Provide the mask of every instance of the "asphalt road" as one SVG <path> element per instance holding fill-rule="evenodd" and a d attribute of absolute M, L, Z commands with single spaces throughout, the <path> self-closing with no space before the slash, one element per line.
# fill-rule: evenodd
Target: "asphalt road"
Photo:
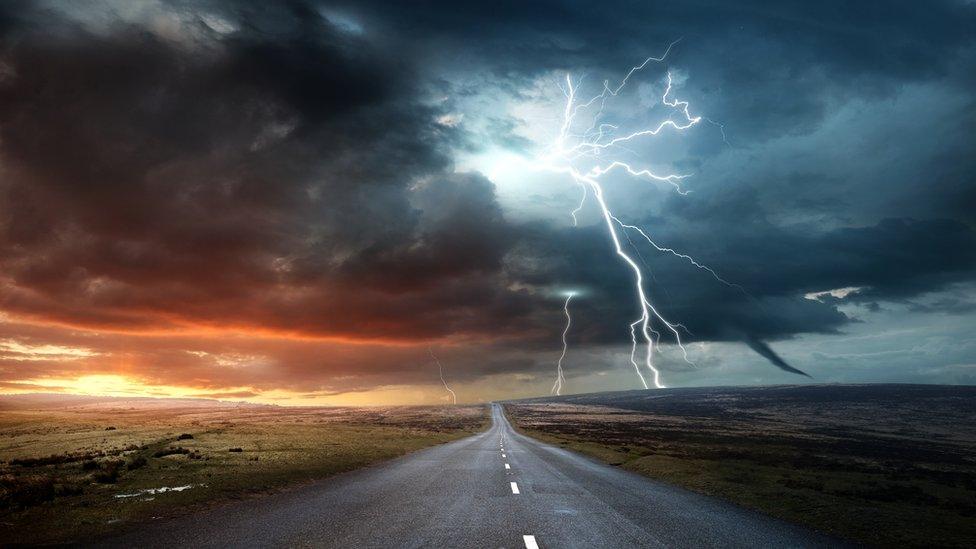
<path fill-rule="evenodd" d="M 149 525 L 141 530 L 101 542 L 104 547 L 470 547 L 545 548 L 604 547 L 836 547 L 839 543 L 814 532 L 708 497 L 659 483 L 515 433 L 497 405 L 492 410 L 493 426 L 484 433 L 406 456 L 380 466 L 338 476 L 281 494 L 226 505 L 199 514 Z"/>

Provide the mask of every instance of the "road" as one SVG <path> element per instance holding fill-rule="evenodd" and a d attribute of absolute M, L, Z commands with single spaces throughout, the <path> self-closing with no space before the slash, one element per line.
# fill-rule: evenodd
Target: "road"
<path fill-rule="evenodd" d="M 324 480 L 298 489 L 258 499 L 232 503 L 201 513 L 156 524 L 100 543 L 110 547 L 438 547 L 517 548 L 638 547 L 837 547 L 837 542 L 797 526 L 602 464 L 516 433 L 497 404 L 492 406 L 492 427 L 481 434 L 419 452 L 374 467 Z"/>

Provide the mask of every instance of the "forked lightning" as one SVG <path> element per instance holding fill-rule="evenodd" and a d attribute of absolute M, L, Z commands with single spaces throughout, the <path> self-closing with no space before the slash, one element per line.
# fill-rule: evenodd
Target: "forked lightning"
<path fill-rule="evenodd" d="M 650 388 L 638 360 L 638 346 L 644 346 L 642 362 L 655 387 L 664 388 L 659 370 L 654 363 L 654 353 L 660 334 L 654 330 L 655 324 L 671 333 L 686 362 L 690 362 L 681 338 L 682 325 L 671 322 L 662 316 L 649 299 L 642 269 L 621 243 L 620 231 L 635 230 L 656 249 L 686 260 L 699 269 L 705 270 L 722 283 L 733 286 L 709 268 L 687 255 L 657 244 L 642 228 L 622 222 L 614 215 L 607 204 L 600 178 L 610 172 L 620 170 L 634 177 L 669 184 L 680 194 L 688 194 L 680 183 L 688 174 L 660 174 L 643 167 L 636 167 L 620 159 L 613 158 L 614 154 L 625 149 L 627 143 L 643 138 L 651 138 L 666 130 L 683 131 L 699 123 L 703 118 L 691 114 L 688 102 L 673 98 L 673 75 L 667 73 L 665 90 L 659 101 L 677 114 L 678 120 L 670 117 L 650 126 L 622 135 L 616 135 L 620 125 L 602 122 L 605 105 L 622 91 L 631 77 L 653 62 L 663 61 L 676 43 L 670 45 L 662 56 L 649 58 L 631 69 L 614 88 L 606 80 L 600 93 L 584 101 L 576 96 L 581 83 L 567 73 L 563 90 L 566 99 L 558 135 L 544 153 L 529 162 L 533 169 L 567 175 L 581 187 L 583 194 L 579 205 L 572 213 L 573 223 L 590 195 L 598 207 L 616 253 L 632 273 L 635 293 L 640 316 L 630 326 L 632 343 L 631 362 L 644 388 Z M 571 295 L 564 306 L 567 322 L 563 335 L 563 351 L 557 364 L 557 376 L 552 392 L 559 395 L 564 381 L 562 363 L 566 353 L 566 336 L 570 323 L 568 307 Z M 579 132 L 580 119 L 588 120 L 588 126 Z"/>

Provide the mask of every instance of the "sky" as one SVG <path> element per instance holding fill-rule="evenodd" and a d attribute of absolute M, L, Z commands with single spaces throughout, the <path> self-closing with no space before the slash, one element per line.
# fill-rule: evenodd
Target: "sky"
<path fill-rule="evenodd" d="M 714 271 L 715 275 L 636 239 L 624 243 L 648 277 L 644 286 L 657 310 L 681 327 L 687 362 L 665 328 L 655 358 L 665 386 L 875 382 L 976 384 L 976 3 L 960 0 L 921 2 L 485 2 L 313 2 L 94 0 L 71 2 L 13 0 L 0 4 L 0 392 L 56 392 L 152 396 L 195 396 L 285 404 L 442 404 L 450 401 L 431 351 L 460 402 L 549 394 L 561 348 L 565 294 L 573 291 L 564 393 L 641 388 L 632 363 L 629 324 L 640 315 L 632 274 L 615 253 L 597 203 L 590 197 L 572 220 L 582 194 L 571 177 L 530 168 L 560 134 L 568 78 L 583 97 L 595 95 L 649 57 L 668 56 L 636 73 L 599 116 L 621 134 L 679 118 L 661 99 L 668 86 L 701 123 L 607 151 L 642 169 L 685 175 L 680 188 L 615 170 L 600 179 L 613 214 Z"/>

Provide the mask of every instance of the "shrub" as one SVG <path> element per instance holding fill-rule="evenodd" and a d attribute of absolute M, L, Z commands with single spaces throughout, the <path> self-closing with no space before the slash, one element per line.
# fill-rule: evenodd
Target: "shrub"
<path fill-rule="evenodd" d="M 128 470 L 134 470 L 146 466 L 148 463 L 147 459 L 143 456 L 136 456 L 128 462 L 127 467 Z"/>
<path fill-rule="evenodd" d="M 46 457 L 34 458 L 22 458 L 10 460 L 10 464 L 22 467 L 38 467 L 44 465 L 59 465 L 63 463 L 69 463 L 73 461 L 81 461 L 86 456 L 74 456 L 70 454 L 54 454 Z"/>
<path fill-rule="evenodd" d="M 110 426 L 105 428 L 105 431 L 112 431 L 116 430 L 116 427 L 112 426 Z"/>
<path fill-rule="evenodd" d="M 24 509 L 51 500 L 56 496 L 54 479 L 47 476 L 33 475 L 25 476 L 4 475 L 0 477 L 0 507 Z"/>
<path fill-rule="evenodd" d="M 94 481 L 105 484 L 111 484 L 116 482 L 119 476 L 121 467 L 124 463 L 120 460 L 118 461 L 109 461 L 105 462 L 102 469 L 94 475 Z"/>
<path fill-rule="evenodd" d="M 230 447 L 229 452 L 243 452 L 243 449 L 239 447 L 234 447 L 236 448 L 231 448 Z"/>
<path fill-rule="evenodd" d="M 180 454 L 182 455 L 189 454 L 190 450 L 180 447 L 171 447 L 167 449 L 162 449 L 154 453 L 154 457 L 158 458 L 167 456 Z"/>
<path fill-rule="evenodd" d="M 83 493 L 83 488 L 80 484 L 72 483 L 56 483 L 54 488 L 56 497 L 79 495 Z"/>
<path fill-rule="evenodd" d="M 181 434 L 177 437 L 177 440 L 189 440 L 194 438 L 192 434 L 185 433 Z"/>
<path fill-rule="evenodd" d="M 52 455 L 46 457 L 13 459 L 8 463 L 12 466 L 33 467 L 51 465 L 56 465 L 86 460 L 101 455 L 101 453 L 93 453 L 67 454 L 69 453 Z"/>

